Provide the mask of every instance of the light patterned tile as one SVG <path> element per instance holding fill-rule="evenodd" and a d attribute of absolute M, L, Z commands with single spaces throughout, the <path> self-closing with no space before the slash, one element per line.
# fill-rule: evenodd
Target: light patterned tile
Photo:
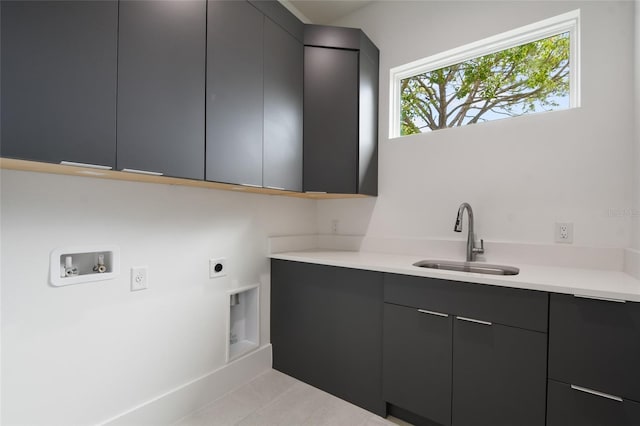
<path fill-rule="evenodd" d="M 371 413 L 359 407 L 349 403 L 336 397 L 331 396 L 329 400 L 304 423 L 307 426 L 357 426 L 364 425 L 371 416 Z"/>
<path fill-rule="evenodd" d="M 173 426 L 377 426 L 410 426 L 409 423 L 391 417 L 387 420 L 275 370 L 271 370 L 259 376 L 249 383 L 214 401 L 202 409 L 179 421 Z"/>
<path fill-rule="evenodd" d="M 175 426 L 232 426 L 242 419 L 246 417 L 263 406 L 260 397 L 247 384 L 215 401 L 181 421 Z"/>
<path fill-rule="evenodd" d="M 297 383 L 297 380 L 287 375 L 276 370 L 269 370 L 269 371 L 259 376 L 251 382 L 249 383 L 249 387 L 257 394 L 265 405 L 284 393 Z"/>
<path fill-rule="evenodd" d="M 407 423 L 395 423 L 394 420 L 401 421 L 403 420 L 396 419 L 392 417 L 387 418 L 387 419 L 380 417 L 376 415 L 372 415 L 364 424 L 363 426 L 395 426 L 399 424 L 406 425 L 410 425 Z"/>
<path fill-rule="evenodd" d="M 306 384 L 301 382 L 297 382 L 286 392 L 269 404 L 237 423 L 238 426 L 282 426 L 303 425 L 313 414 L 330 401 L 330 395 Z"/>

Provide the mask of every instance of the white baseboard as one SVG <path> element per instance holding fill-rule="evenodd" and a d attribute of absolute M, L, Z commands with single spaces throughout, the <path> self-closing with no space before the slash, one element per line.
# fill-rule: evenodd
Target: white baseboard
<path fill-rule="evenodd" d="M 212 372 L 176 388 L 166 393 L 100 423 L 101 425 L 118 426 L 128 425 L 133 426 L 153 426 L 170 425 L 187 415 L 201 408 L 231 391 L 247 383 L 260 374 L 270 369 L 272 365 L 272 348 L 269 344 Z"/>

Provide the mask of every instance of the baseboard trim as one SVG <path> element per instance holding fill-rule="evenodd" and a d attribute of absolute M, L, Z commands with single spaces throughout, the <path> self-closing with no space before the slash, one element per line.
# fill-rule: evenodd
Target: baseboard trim
<path fill-rule="evenodd" d="M 182 385 L 163 394 L 100 423 L 100 425 L 119 426 L 129 425 L 134 426 L 151 426 L 170 425 L 189 414 L 201 408 L 231 391 L 247 383 L 260 374 L 271 368 L 272 364 L 272 348 L 270 343 L 253 352 L 203 376 Z"/>

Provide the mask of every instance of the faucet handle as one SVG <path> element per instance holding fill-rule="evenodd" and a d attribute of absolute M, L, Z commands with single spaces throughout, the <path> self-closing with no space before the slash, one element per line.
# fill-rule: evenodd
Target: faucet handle
<path fill-rule="evenodd" d="M 481 243 L 479 248 L 475 247 L 472 249 L 474 253 L 483 254 L 484 252 L 484 242 L 482 238 L 480 241 L 480 243 Z"/>

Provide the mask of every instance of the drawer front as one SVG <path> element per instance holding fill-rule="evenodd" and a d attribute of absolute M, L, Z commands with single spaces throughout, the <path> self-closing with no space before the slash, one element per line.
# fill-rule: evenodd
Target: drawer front
<path fill-rule="evenodd" d="M 621 303 L 581 298 L 570 295 L 552 294 L 550 305 L 549 354 L 549 378 L 562 382 L 576 384 L 640 402 L 640 333 L 640 303 Z"/>
<path fill-rule="evenodd" d="M 601 426 L 605 425 L 626 426 L 636 426 L 640 424 L 640 404 L 629 400 L 616 400 L 592 393 L 590 389 L 574 388 L 568 384 L 549 380 L 548 385 L 547 426 Z"/>
<path fill-rule="evenodd" d="M 492 286 L 420 277 L 390 274 L 385 274 L 384 285 L 384 294 L 385 302 L 448 313 L 460 316 L 538 331 L 547 332 L 548 305 L 548 293 L 536 291 Z"/>

